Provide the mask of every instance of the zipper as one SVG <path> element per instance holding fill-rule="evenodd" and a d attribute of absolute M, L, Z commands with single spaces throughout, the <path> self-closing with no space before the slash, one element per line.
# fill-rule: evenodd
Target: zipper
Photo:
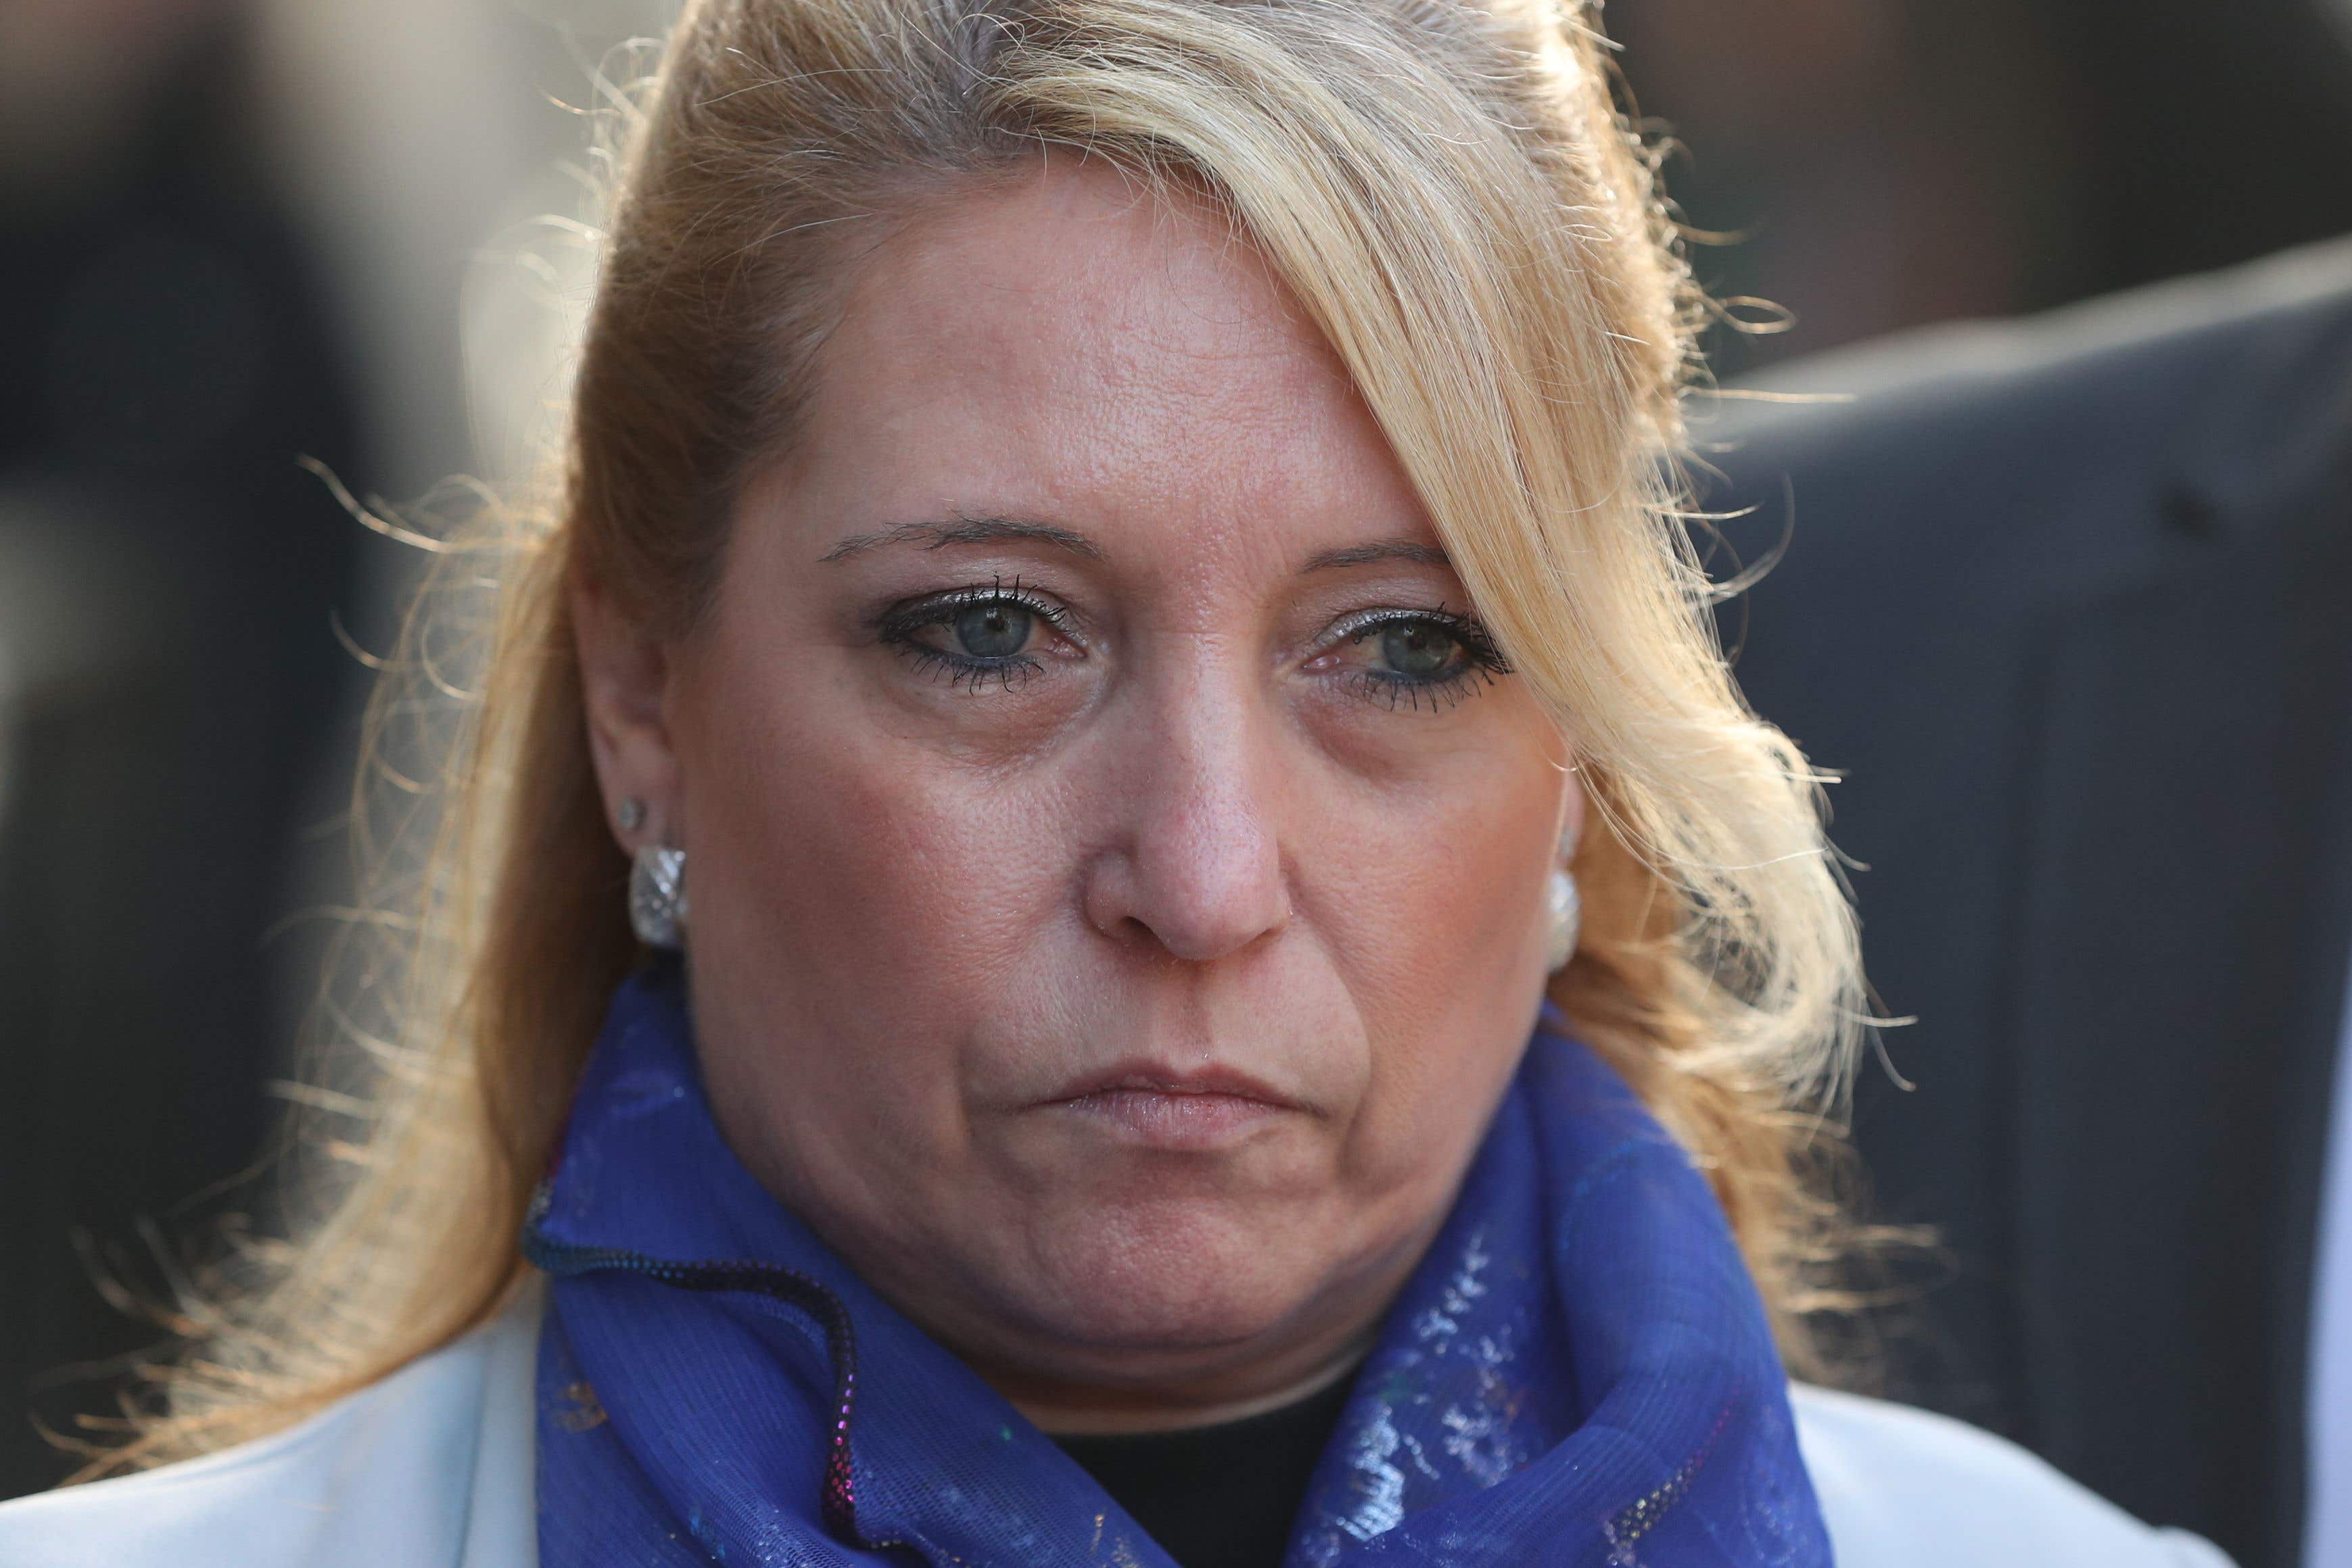
<path fill-rule="evenodd" d="M 521 1255 L 531 1264 L 559 1280 L 614 1271 L 636 1274 L 677 1289 L 707 1293 L 748 1293 L 780 1301 L 811 1317 L 824 1335 L 834 1382 L 833 1411 L 821 1504 L 822 1521 L 828 1532 L 856 1549 L 870 1552 L 915 1548 L 908 1542 L 868 1540 L 857 1527 L 850 1435 L 857 1386 L 855 1330 L 845 1305 L 831 1290 L 801 1270 L 742 1259 L 683 1262 L 618 1249 L 575 1245 L 550 1237 L 541 1227 L 550 1205 L 549 1186 L 543 1182 L 534 1194 L 521 1236 Z"/>

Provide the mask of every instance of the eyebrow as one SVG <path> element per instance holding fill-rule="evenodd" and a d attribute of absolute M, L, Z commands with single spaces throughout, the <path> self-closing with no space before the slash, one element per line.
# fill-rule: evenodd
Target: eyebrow
<path fill-rule="evenodd" d="M 890 528 L 845 537 L 819 559 L 821 563 L 833 563 L 873 549 L 897 544 L 915 544 L 927 550 L 955 545 L 1021 540 L 1044 543 L 1091 559 L 1103 559 L 1102 549 L 1082 534 L 1067 528 L 1023 519 L 989 516 L 941 521 L 899 523 Z M 1300 568 L 1301 574 L 1400 560 L 1450 570 L 1450 558 L 1443 549 L 1412 539 L 1393 539 L 1326 549 L 1314 555 Z"/>
<path fill-rule="evenodd" d="M 1393 539 L 1324 550 L 1310 558 L 1301 569 L 1301 575 L 1318 570 L 1381 563 L 1391 560 L 1402 560 L 1442 568 L 1450 568 L 1450 558 L 1443 549 L 1411 539 Z"/>
<path fill-rule="evenodd" d="M 1021 540 L 1047 544 L 1090 559 L 1102 559 L 1103 550 L 1085 536 L 1067 528 L 1020 519 L 990 516 L 930 522 L 907 522 L 876 531 L 847 536 L 819 559 L 821 563 L 833 563 L 877 548 L 904 543 L 916 544 L 927 550 L 955 545 Z"/>

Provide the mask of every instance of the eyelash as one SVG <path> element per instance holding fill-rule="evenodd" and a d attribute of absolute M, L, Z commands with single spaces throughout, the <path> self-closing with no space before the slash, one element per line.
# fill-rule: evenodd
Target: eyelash
<path fill-rule="evenodd" d="M 992 678 L 1001 691 L 1013 691 L 1042 669 L 1034 655 L 1024 654 L 1000 659 L 976 659 L 920 642 L 916 633 L 949 622 L 958 612 L 979 604 L 1002 603 L 1013 605 L 1036 617 L 1053 631 L 1066 634 L 1067 612 L 1061 606 L 1024 587 L 1018 577 L 1008 582 L 1001 579 L 891 605 L 877 620 L 877 635 L 909 663 L 919 674 L 943 674 L 947 684 L 980 693 Z"/>
<path fill-rule="evenodd" d="M 950 652 L 919 639 L 919 632 L 948 623 L 958 612 L 979 604 L 1011 603 L 1034 616 L 1055 632 L 1068 635 L 1066 609 L 1026 588 L 1017 577 L 1009 582 L 1000 579 L 892 605 L 877 618 L 877 633 L 919 673 L 943 673 L 947 684 L 980 693 L 992 678 L 1001 691 L 1014 691 L 1043 668 L 1036 657 L 1026 653 L 1002 659 L 980 659 Z M 1461 648 L 1466 660 L 1460 672 L 1439 680 L 1421 680 L 1368 670 L 1352 672 L 1344 684 L 1360 697 L 1392 711 L 1402 707 L 1435 714 L 1451 708 L 1513 669 L 1479 620 L 1441 606 L 1432 611 L 1389 609 L 1363 612 L 1345 618 L 1322 640 L 1318 655 L 1360 643 L 1391 626 L 1420 623 L 1439 625 Z"/>
<path fill-rule="evenodd" d="M 1353 672 L 1346 682 L 1358 695 L 1392 710 L 1402 707 L 1436 714 L 1449 709 L 1514 670 L 1480 620 L 1440 607 L 1433 611 L 1374 610 L 1345 618 L 1324 641 L 1320 653 L 1359 643 L 1388 627 L 1419 623 L 1439 625 L 1459 644 L 1466 660 L 1461 671 L 1440 680 L 1423 681 L 1367 670 Z"/>

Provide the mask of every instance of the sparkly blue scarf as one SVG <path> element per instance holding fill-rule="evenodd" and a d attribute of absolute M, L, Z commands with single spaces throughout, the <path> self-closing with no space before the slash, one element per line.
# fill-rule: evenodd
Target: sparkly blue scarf
<path fill-rule="evenodd" d="M 703 1099 L 675 967 L 624 986 L 583 1077 L 558 1166 L 534 1212 L 525 1251 L 554 1279 L 538 1369 L 540 1543 L 544 1568 L 614 1564 L 930 1564 L 941 1568 L 1169 1568 L 1169 1559 L 1078 1467 L 961 1362 L 879 1298 L 756 1182 L 724 1145 Z M 1783 1375 L 1759 1299 L 1710 1188 L 1622 1082 L 1583 1048 L 1551 1032 L 1547 1014 L 1439 1238 L 1389 1314 L 1297 1516 L 1286 1568 L 1828 1565 L 1831 1550 L 1796 1443 Z"/>

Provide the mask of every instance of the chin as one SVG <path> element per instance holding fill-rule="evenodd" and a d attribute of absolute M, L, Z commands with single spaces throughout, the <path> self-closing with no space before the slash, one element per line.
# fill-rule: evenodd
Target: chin
<path fill-rule="evenodd" d="M 1079 1354 L 1097 1353 L 1125 1366 L 1153 1354 L 1214 1361 L 1221 1351 L 1240 1352 L 1278 1336 L 1345 1264 L 1334 1252 L 1332 1228 L 1283 1222 L 1261 1206 L 1195 1200 L 1100 1206 L 1058 1228 L 1037 1249 L 1030 1307 L 1053 1337 Z"/>

